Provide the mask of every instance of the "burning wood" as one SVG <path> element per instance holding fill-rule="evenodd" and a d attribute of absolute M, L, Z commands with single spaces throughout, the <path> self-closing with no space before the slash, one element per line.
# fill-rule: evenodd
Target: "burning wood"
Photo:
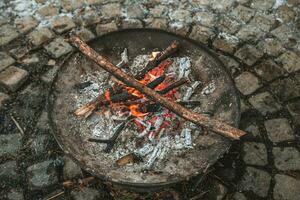
<path fill-rule="evenodd" d="M 165 66 L 161 64 L 157 67 L 156 66 L 163 60 L 178 49 L 178 43 L 174 42 L 166 50 L 162 52 L 152 61 L 151 60 L 143 71 L 136 76 L 136 79 L 129 75 L 119 68 L 114 65 L 104 57 L 100 55 L 92 49 L 85 43 L 77 37 L 72 37 L 70 40 L 80 51 L 96 63 L 105 70 L 110 73 L 123 83 L 128 92 L 133 95 L 143 99 L 144 98 L 149 99 L 168 109 L 179 116 L 198 125 L 205 127 L 215 132 L 233 139 L 239 139 L 245 132 L 230 126 L 220 121 L 213 119 L 201 114 L 192 111 L 186 108 L 175 102 L 171 95 L 163 96 L 157 91 L 160 91 L 159 86 L 155 90 L 145 86 L 153 79 L 152 74 L 154 77 L 160 76 L 164 74 L 164 70 L 162 70 Z M 147 113 L 141 113 L 137 110 L 140 105 L 133 105 L 128 108 L 131 110 L 131 114 L 137 117 L 146 117 Z M 152 71 L 154 69 L 155 74 L 147 73 Z M 208 88 L 209 92 L 213 92 L 212 88 Z M 152 160 L 156 160 L 154 155 Z M 186 76 L 185 74 L 182 76 Z"/>

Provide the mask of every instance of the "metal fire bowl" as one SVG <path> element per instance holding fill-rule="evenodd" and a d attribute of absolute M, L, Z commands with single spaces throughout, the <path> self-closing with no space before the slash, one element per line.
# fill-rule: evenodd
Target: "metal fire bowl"
<path fill-rule="evenodd" d="M 74 99 L 70 98 L 70 94 L 74 91 L 74 85 L 79 82 L 79 78 L 82 73 L 90 73 L 96 70 L 95 64 L 78 52 L 75 52 L 65 63 L 60 69 L 53 83 L 48 102 L 49 117 L 55 138 L 65 154 L 69 156 L 85 170 L 94 175 L 104 180 L 123 187 L 137 191 L 159 190 L 165 186 L 169 186 L 180 181 L 187 180 L 195 176 L 203 173 L 208 167 L 212 165 L 227 151 L 231 144 L 231 140 L 212 132 L 199 136 L 194 142 L 197 146 L 181 156 L 169 158 L 168 162 L 176 163 L 176 168 L 172 173 L 166 172 L 162 169 L 158 172 L 141 173 L 140 171 L 128 173 L 123 167 L 118 167 L 107 160 L 103 152 L 90 153 L 89 149 L 92 144 L 87 142 L 87 138 L 83 138 L 77 128 L 74 113 Z M 189 39 L 170 33 L 159 30 L 147 29 L 128 29 L 107 34 L 95 39 L 89 43 L 94 49 L 116 63 L 120 60 L 120 54 L 126 47 L 129 52 L 129 59 L 132 60 L 137 55 L 151 53 L 154 49 L 159 50 L 166 48 L 173 40 L 180 41 L 181 47 L 176 56 L 188 56 L 193 60 L 192 65 L 192 75 L 206 84 L 214 80 L 217 89 L 211 94 L 198 99 L 202 102 L 201 109 L 205 111 L 213 113 L 213 116 L 232 125 L 237 126 L 239 121 L 240 116 L 239 99 L 232 81 L 229 75 L 217 57 L 208 49 L 203 45 Z"/>

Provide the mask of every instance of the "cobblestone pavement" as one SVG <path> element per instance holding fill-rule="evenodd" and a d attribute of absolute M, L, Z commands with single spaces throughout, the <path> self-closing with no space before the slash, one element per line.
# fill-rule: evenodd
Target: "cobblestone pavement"
<path fill-rule="evenodd" d="M 147 1 L 129 0 L 121 1 L 87 0 L 3 0 L 0 3 L 0 199 L 46 199 L 61 193 L 56 199 L 141 199 L 145 198 L 168 199 L 234 199 L 238 200 L 251 199 L 300 200 L 300 194 L 300 32 L 300 0 L 151 0 Z M 75 179 L 89 175 L 79 169 L 69 158 L 65 157 L 51 135 L 44 106 L 49 86 L 62 59 L 74 49 L 63 38 L 69 31 L 73 31 L 87 41 L 108 32 L 120 29 L 144 27 L 159 28 L 182 35 L 203 43 L 215 51 L 231 73 L 242 100 L 242 115 L 240 128 L 250 133 L 246 142 L 235 142 L 228 154 L 213 166 L 205 180 L 205 184 L 200 183 L 193 192 L 180 185 L 155 195 L 141 195 L 117 190 L 100 182 L 81 189 L 66 190 L 63 194 L 62 180 Z M 14 121 L 22 128 L 23 132 L 19 130 Z"/>

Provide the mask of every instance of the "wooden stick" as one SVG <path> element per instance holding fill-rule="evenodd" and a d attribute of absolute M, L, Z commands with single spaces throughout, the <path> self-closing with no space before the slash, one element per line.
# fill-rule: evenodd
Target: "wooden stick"
<path fill-rule="evenodd" d="M 116 66 L 107 59 L 100 55 L 83 41 L 77 36 L 72 36 L 69 41 L 76 47 L 85 55 L 96 63 L 102 68 L 114 76 L 125 84 L 136 89 L 158 103 L 165 107 L 179 116 L 191 122 L 209 129 L 217 133 L 230 138 L 234 139 L 238 139 L 242 136 L 246 134 L 244 131 L 238 129 L 218 120 L 210 118 L 199 113 L 196 113 L 184 107 L 179 104 L 169 100 L 168 98 L 164 97 L 157 92 L 147 87 L 139 82 L 133 77 L 129 75 L 121 69 Z"/>

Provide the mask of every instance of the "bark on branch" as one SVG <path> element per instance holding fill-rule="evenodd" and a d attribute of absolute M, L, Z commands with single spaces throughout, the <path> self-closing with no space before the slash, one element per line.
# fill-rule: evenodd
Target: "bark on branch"
<path fill-rule="evenodd" d="M 69 41 L 76 47 L 85 55 L 96 63 L 102 68 L 114 76 L 125 84 L 136 89 L 147 96 L 149 98 L 165 107 L 173 112 L 179 116 L 187 120 L 196 124 L 207 128 L 217 133 L 230 138 L 234 139 L 238 139 L 242 136 L 246 134 L 244 131 L 238 129 L 218 120 L 210 118 L 199 113 L 196 113 L 186 108 L 175 102 L 171 101 L 160 94 L 137 81 L 136 79 L 125 72 L 121 69 L 116 66 L 107 59 L 99 54 L 78 37 L 72 36 Z"/>

